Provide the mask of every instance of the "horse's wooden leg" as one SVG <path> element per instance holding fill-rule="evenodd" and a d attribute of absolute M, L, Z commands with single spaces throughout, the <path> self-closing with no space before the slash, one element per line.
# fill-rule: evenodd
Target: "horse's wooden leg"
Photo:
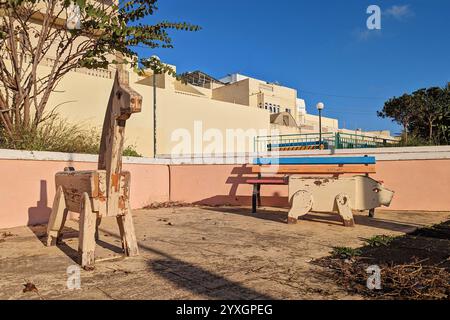
<path fill-rule="evenodd" d="M 95 262 L 95 234 L 97 213 L 93 212 L 91 206 L 91 202 L 88 194 L 84 193 L 82 197 L 81 210 L 79 224 L 79 251 L 80 263 L 83 268 L 93 266 Z"/>
<path fill-rule="evenodd" d="M 47 235 L 46 246 L 53 246 L 57 244 L 61 240 L 62 236 L 62 232 L 67 217 L 68 211 L 66 208 L 66 204 L 63 190 L 62 186 L 59 186 L 56 192 L 53 204 L 52 209 L 47 228 Z"/>
<path fill-rule="evenodd" d="M 125 255 L 130 256 L 135 256 L 139 254 L 135 232 L 133 223 L 132 214 L 131 210 L 129 208 L 128 211 L 125 215 L 121 215 L 117 216 L 117 220 L 119 227 L 121 237 L 122 241 L 122 246 L 124 250 Z"/>

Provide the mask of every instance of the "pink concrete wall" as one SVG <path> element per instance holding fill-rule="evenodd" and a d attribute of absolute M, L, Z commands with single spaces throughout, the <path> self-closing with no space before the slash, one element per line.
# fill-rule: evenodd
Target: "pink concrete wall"
<path fill-rule="evenodd" d="M 450 211 L 450 160 L 398 160 L 394 161 L 377 161 L 377 174 L 372 176 L 376 179 L 383 181 L 386 187 L 396 192 L 394 198 L 389 209 L 396 210 L 441 211 Z M 179 166 L 171 167 L 171 197 L 173 201 L 182 201 L 212 205 L 228 204 L 251 205 L 251 186 L 245 185 L 245 178 L 252 176 L 248 168 L 244 166 L 222 165 L 205 165 L 201 166 Z M 262 186 L 262 205 L 273 206 L 288 206 L 287 198 L 288 194 L 287 186 Z"/>
<path fill-rule="evenodd" d="M 184 165 L 180 166 L 171 166 L 171 201 L 183 201 L 189 203 L 194 203 L 212 205 L 251 205 L 252 186 L 245 183 L 248 178 L 255 177 L 248 165 Z M 285 206 L 287 203 L 287 187 L 271 186 L 264 186 L 261 193 L 264 197 L 264 203 L 268 205 L 279 206 Z"/>
<path fill-rule="evenodd" d="M 56 172 L 60 171 L 66 166 L 73 166 L 78 170 L 89 170 L 96 169 L 96 163 L 69 163 L 62 161 L 7 160 L 0 160 L 0 174 L 2 178 L 0 183 L 0 228 L 6 228 L 18 226 L 46 223 L 50 214 L 55 191 L 54 176 Z M 168 167 L 164 165 L 154 165 L 150 166 L 138 164 L 127 164 L 123 168 L 132 172 L 131 183 L 131 207 L 140 208 L 154 201 L 163 202 L 169 199 L 169 184 Z"/>
<path fill-rule="evenodd" d="M 250 206 L 252 187 L 244 183 L 246 178 L 254 176 L 246 165 L 189 165 L 175 166 L 144 164 L 125 164 L 123 169 L 131 171 L 131 204 L 133 208 L 140 208 L 153 202 L 178 201 L 211 205 L 243 205 Z M 70 164 L 80 170 L 96 169 L 96 164 L 83 162 L 69 163 L 64 161 L 0 160 L 0 176 L 2 177 L 0 185 L 0 228 L 5 228 L 46 222 L 50 213 L 54 194 L 54 174 Z M 383 180 L 386 186 L 396 192 L 390 210 L 450 211 L 450 160 L 440 160 L 378 161 L 376 179 Z M 287 186 L 262 186 L 263 205 L 272 206 L 287 206 Z"/>
<path fill-rule="evenodd" d="M 395 191 L 393 202 L 391 204 L 390 209 L 395 210 L 441 211 L 450 211 L 450 159 L 445 160 L 414 160 L 392 161 L 377 161 L 377 173 L 374 178 L 384 181 L 385 186 Z"/>

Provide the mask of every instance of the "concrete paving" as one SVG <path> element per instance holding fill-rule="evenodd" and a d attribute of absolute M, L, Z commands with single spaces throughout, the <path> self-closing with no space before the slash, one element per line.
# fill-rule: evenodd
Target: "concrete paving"
<path fill-rule="evenodd" d="M 45 226 L 23 227 L 0 231 L 0 299 L 335 299 L 363 299 L 359 296 L 350 295 L 337 286 L 328 276 L 328 271 L 312 264 L 312 260 L 328 255 L 333 246 L 344 246 L 357 247 L 363 244 L 363 239 L 376 235 L 399 235 L 417 228 L 441 222 L 450 218 L 450 212 L 400 212 L 378 211 L 375 219 L 368 218 L 365 213 L 356 213 L 356 225 L 353 229 L 343 227 L 337 215 L 312 213 L 295 225 L 285 225 L 286 210 L 265 208 L 258 215 L 251 215 L 248 208 L 219 207 L 215 208 L 188 207 L 151 210 L 137 210 L 133 212 L 140 253 L 140 257 L 122 258 L 115 219 L 105 218 L 101 226 L 100 239 L 96 251 L 98 260 L 94 271 L 81 271 L 81 289 L 71 290 L 67 289 L 68 267 L 75 265 L 78 243 L 77 234 L 78 226 L 76 221 L 69 221 L 63 243 L 57 247 L 45 247 L 42 242 L 45 238 Z M 25 282 L 32 282 L 38 290 L 24 293 Z"/>

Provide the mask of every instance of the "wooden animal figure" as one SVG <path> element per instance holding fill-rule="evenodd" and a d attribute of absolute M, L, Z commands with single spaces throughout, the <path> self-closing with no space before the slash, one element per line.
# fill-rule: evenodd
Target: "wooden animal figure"
<path fill-rule="evenodd" d="M 288 223 L 296 223 L 299 216 L 303 216 L 307 214 L 311 211 L 320 212 L 337 212 L 341 217 L 345 226 L 353 226 L 354 222 L 352 210 L 357 210 L 361 211 L 366 210 L 372 211 L 376 208 L 382 206 L 389 206 L 393 198 L 394 192 L 386 188 L 379 182 L 369 177 L 360 175 L 351 177 L 341 178 L 305 177 L 301 175 L 292 175 L 289 179 L 289 199 L 291 206 L 288 216 Z"/>
<path fill-rule="evenodd" d="M 80 213 L 79 224 L 79 248 L 80 264 L 84 267 L 93 265 L 95 261 L 95 246 L 98 239 L 98 229 L 102 217 L 112 216 L 117 218 L 124 252 L 128 257 L 138 255 L 138 249 L 129 201 L 130 173 L 122 170 L 122 155 L 125 133 L 125 125 L 131 114 L 141 112 L 142 97 L 129 86 L 128 73 L 120 68 L 116 73 L 105 116 L 103 126 L 98 164 L 98 170 L 88 171 L 76 171 L 72 168 L 67 168 L 62 172 L 58 172 L 55 177 L 56 193 L 47 230 L 47 246 L 52 246 L 62 239 L 62 232 L 66 219 L 68 211 Z"/>

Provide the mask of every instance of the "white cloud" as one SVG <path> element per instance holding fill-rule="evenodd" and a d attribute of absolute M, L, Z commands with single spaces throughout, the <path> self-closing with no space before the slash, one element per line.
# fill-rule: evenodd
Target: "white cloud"
<path fill-rule="evenodd" d="M 393 6 L 385 10 L 384 15 L 391 17 L 395 19 L 400 20 L 410 17 L 411 17 L 415 14 L 414 13 L 411 8 L 410 5 L 393 5 Z"/>
<path fill-rule="evenodd" d="M 356 38 L 357 40 L 362 41 L 367 41 L 372 38 L 381 36 L 381 30 L 377 30 L 361 29 L 355 29 L 353 32 L 353 34 Z"/>

